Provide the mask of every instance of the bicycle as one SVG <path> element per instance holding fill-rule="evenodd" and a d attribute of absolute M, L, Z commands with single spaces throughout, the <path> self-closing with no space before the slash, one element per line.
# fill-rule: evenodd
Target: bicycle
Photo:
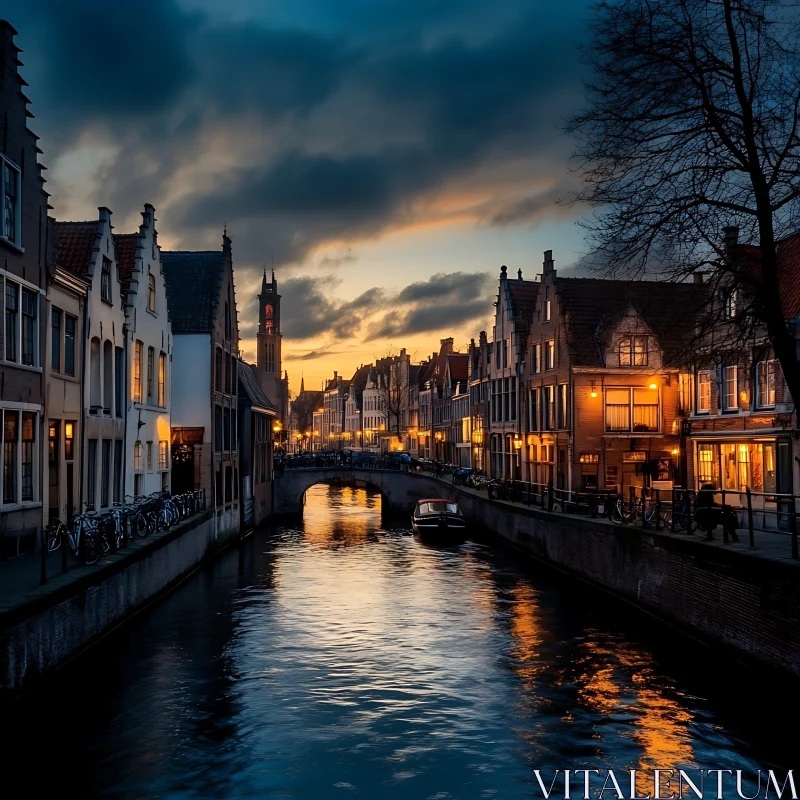
<path fill-rule="evenodd" d="M 103 548 L 99 531 L 96 522 L 86 515 L 78 514 L 72 519 L 72 527 L 68 529 L 66 525 L 57 518 L 52 518 L 48 527 L 47 544 L 49 552 L 54 552 L 60 548 L 64 539 L 75 557 L 83 561 L 87 565 L 95 564 L 103 556 Z"/>

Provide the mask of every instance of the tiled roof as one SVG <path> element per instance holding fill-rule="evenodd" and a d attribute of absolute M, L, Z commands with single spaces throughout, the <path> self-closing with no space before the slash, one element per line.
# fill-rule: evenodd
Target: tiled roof
<path fill-rule="evenodd" d="M 63 268 L 77 275 L 86 275 L 99 230 L 99 220 L 94 221 L 72 222 L 55 222 L 54 226 L 57 242 L 57 254 L 58 264 Z"/>
<path fill-rule="evenodd" d="M 580 278 L 556 278 L 556 288 L 559 294 L 561 312 L 567 314 L 567 342 L 574 364 L 586 366 L 602 366 L 601 350 L 617 323 L 632 307 L 657 336 L 664 355 L 664 364 L 671 364 L 680 356 L 693 331 L 697 313 L 700 311 L 705 294 L 696 284 L 641 281 L 627 281 Z"/>
<path fill-rule="evenodd" d="M 448 356 L 448 364 L 452 381 L 465 381 L 468 376 L 468 362 L 469 358 L 468 354 L 453 353 Z"/>
<path fill-rule="evenodd" d="M 253 405 L 268 409 L 273 411 L 277 411 L 276 407 L 264 393 L 259 384 L 250 366 L 244 362 L 237 359 L 237 369 L 239 380 L 247 396 Z"/>
<path fill-rule="evenodd" d="M 352 390 L 356 392 L 357 396 L 361 394 L 365 387 L 372 365 L 369 364 L 360 366 L 355 372 L 350 382 Z"/>
<path fill-rule="evenodd" d="M 161 251 L 161 261 L 164 274 L 173 333 L 210 333 L 213 327 L 216 307 L 218 303 L 220 289 L 226 266 L 224 251 L 220 250 L 191 252 L 183 251 Z"/>
<path fill-rule="evenodd" d="M 512 303 L 512 312 L 515 324 L 515 330 L 517 334 L 527 335 L 535 310 L 538 293 L 541 282 L 508 279 L 508 286 Z"/>
<path fill-rule="evenodd" d="M 431 359 L 431 360 L 420 365 L 418 376 L 418 385 L 420 389 L 424 389 L 426 383 L 432 379 L 437 363 L 435 359 Z"/>
<path fill-rule="evenodd" d="M 119 278 L 125 288 L 127 288 L 134 270 L 137 245 L 138 233 L 130 234 L 115 234 L 113 237 Z"/>

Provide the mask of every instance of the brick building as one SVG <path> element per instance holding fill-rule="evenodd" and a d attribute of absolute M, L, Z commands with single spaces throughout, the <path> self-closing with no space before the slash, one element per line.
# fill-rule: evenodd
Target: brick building
<path fill-rule="evenodd" d="M 557 488 L 579 490 L 602 489 L 626 491 L 661 481 L 663 486 L 675 479 L 680 443 L 680 368 L 693 327 L 699 293 L 696 285 L 558 277 L 550 251 L 546 251 L 536 305 L 530 324 L 520 411 L 524 424 L 523 477 L 541 485 L 552 481 Z"/>

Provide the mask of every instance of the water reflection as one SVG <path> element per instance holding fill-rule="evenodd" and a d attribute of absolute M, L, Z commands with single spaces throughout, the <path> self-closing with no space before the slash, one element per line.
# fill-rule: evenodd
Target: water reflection
<path fill-rule="evenodd" d="M 475 541 L 448 548 L 428 547 L 411 537 L 406 520 L 383 520 L 379 496 L 358 488 L 317 486 L 308 492 L 302 523 L 259 532 L 65 671 L 46 694 L 17 705 L 3 720 L 9 764 L 34 764 L 38 753 L 29 742 L 57 741 L 37 787 L 83 797 L 151 798 L 332 797 L 339 795 L 390 798 L 519 798 L 535 795 L 532 769 L 639 768 L 690 766 L 754 768 L 757 760 L 780 762 L 797 742 L 786 736 L 779 751 L 765 745 L 759 728 L 740 725 L 733 696 L 706 691 L 703 668 L 689 669 L 678 643 L 659 648 L 657 634 L 638 634 L 636 624 L 593 594 L 559 578 L 521 568 L 517 557 Z"/>

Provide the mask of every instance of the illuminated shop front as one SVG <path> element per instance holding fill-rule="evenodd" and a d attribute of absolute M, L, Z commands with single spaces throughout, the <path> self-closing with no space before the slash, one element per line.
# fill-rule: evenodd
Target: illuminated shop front
<path fill-rule="evenodd" d="M 753 492 L 766 493 L 790 491 L 789 487 L 791 483 L 790 441 L 772 438 L 723 441 L 700 441 L 695 443 L 695 489 L 710 483 L 714 488 L 742 492 L 749 488 Z"/>

